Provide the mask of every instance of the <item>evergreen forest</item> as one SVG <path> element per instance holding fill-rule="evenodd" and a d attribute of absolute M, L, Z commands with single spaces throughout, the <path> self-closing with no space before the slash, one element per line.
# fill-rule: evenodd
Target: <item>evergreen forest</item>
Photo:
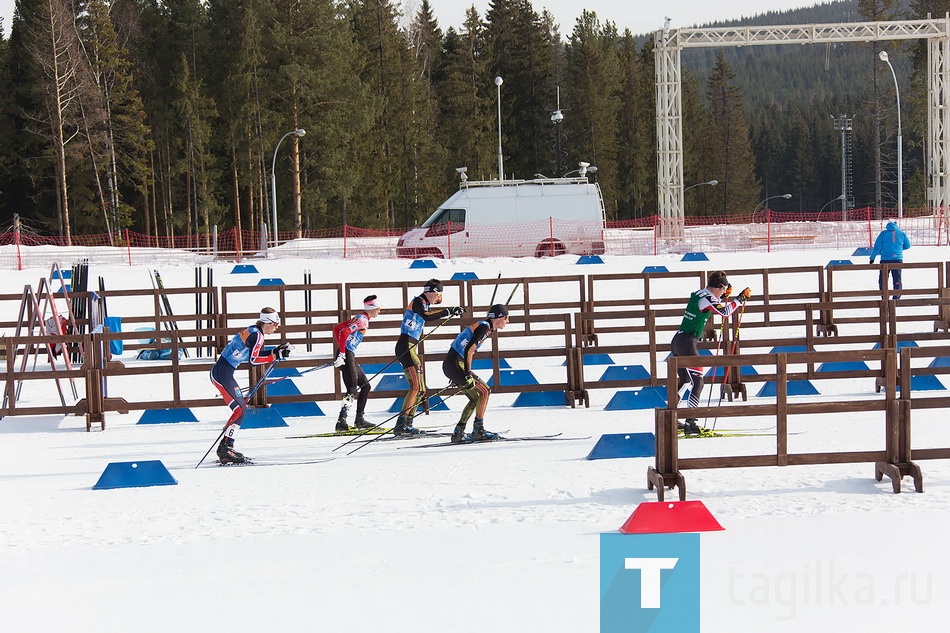
<path fill-rule="evenodd" d="M 209 235 L 213 229 L 259 230 L 279 210 L 278 231 L 298 233 L 345 225 L 375 229 L 409 227 L 422 221 L 459 186 L 457 168 L 466 167 L 469 180 L 498 179 L 499 121 L 505 178 L 569 175 L 582 160 L 595 165 L 610 221 L 646 218 L 657 212 L 656 88 L 651 34 L 622 33 L 607 17 L 586 11 L 572 24 L 561 24 L 526 0 L 492 0 L 483 16 L 471 6 L 462 25 L 439 25 L 427 0 L 410 16 L 389 0 L 18 0 L 11 25 L 0 23 L 0 233 L 16 227 L 42 235 L 104 234 L 118 237 L 125 228 L 149 235 Z M 891 70 L 877 56 L 887 50 L 900 86 L 904 207 L 926 207 L 926 43 L 913 41 L 685 50 L 682 88 L 685 202 L 688 216 L 739 216 L 751 213 L 764 198 L 791 193 L 770 207 L 794 213 L 841 209 L 842 137 L 835 124 L 843 115 L 851 121 L 853 207 L 896 207 L 898 112 Z M 826 23 L 918 19 L 950 12 L 950 0 L 839 0 L 808 8 L 704 26 Z M 692 186 L 714 180 L 718 186 Z"/>

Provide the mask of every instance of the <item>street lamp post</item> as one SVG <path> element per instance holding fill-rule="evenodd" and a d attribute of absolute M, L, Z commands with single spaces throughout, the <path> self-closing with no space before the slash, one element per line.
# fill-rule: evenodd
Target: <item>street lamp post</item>
<path fill-rule="evenodd" d="M 847 195 L 843 193 L 837 197 L 827 202 L 821 209 L 819 213 L 819 217 L 823 213 L 826 208 L 833 203 L 839 200 L 845 200 Z M 844 220 L 846 217 L 846 211 L 843 207 L 842 212 L 842 219 Z"/>
<path fill-rule="evenodd" d="M 574 170 L 564 173 L 563 177 L 568 177 L 575 173 L 577 173 L 579 177 L 586 177 L 589 172 L 593 174 L 597 172 L 598 168 L 594 166 L 589 163 L 581 161 L 577 164 L 579 164 L 579 169 Z"/>
<path fill-rule="evenodd" d="M 718 180 L 714 179 L 707 181 L 694 184 L 687 187 L 683 190 L 685 194 L 685 192 L 693 188 L 705 185 L 714 186 L 718 185 Z"/>
<path fill-rule="evenodd" d="M 272 163 L 271 179 L 272 201 L 272 222 L 273 244 L 276 248 L 277 244 L 277 205 L 276 182 L 276 159 L 278 150 L 283 140 L 289 136 L 303 137 L 306 133 L 306 129 L 300 128 L 284 134 L 278 142 L 275 148 Z"/>
<path fill-rule="evenodd" d="M 555 177 L 561 177 L 562 166 L 561 163 L 561 136 L 560 127 L 564 117 L 560 109 L 557 109 L 551 116 L 551 120 L 554 124 L 555 134 L 556 164 L 556 170 Z"/>
<path fill-rule="evenodd" d="M 897 105 L 897 159 L 898 189 L 898 218 L 903 218 L 903 209 L 902 190 L 903 186 L 902 169 L 902 136 L 899 87 L 895 72 L 893 67 L 889 60 L 887 51 L 880 51 L 878 57 L 887 64 L 892 74 L 895 86 L 896 99 Z"/>
<path fill-rule="evenodd" d="M 557 107 L 551 116 L 551 120 L 554 125 L 556 158 L 556 170 L 555 177 L 562 177 L 561 148 L 561 126 L 564 116 L 560 108 L 559 85 L 557 88 Z"/>
<path fill-rule="evenodd" d="M 499 180 L 504 181 L 504 173 L 502 147 L 501 113 L 500 102 L 500 89 L 503 82 L 503 78 L 497 75 L 494 81 L 497 88 L 497 101 L 498 123 L 498 162 Z"/>
<path fill-rule="evenodd" d="M 768 197 L 758 203 L 755 208 L 750 218 L 750 224 L 754 222 L 754 218 L 760 207 L 770 200 L 778 198 L 790 199 L 793 196 L 789 193 L 778 195 Z"/>

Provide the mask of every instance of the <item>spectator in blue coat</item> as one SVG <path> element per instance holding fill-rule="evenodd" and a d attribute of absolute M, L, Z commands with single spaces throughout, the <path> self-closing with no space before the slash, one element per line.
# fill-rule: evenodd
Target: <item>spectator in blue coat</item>
<path fill-rule="evenodd" d="M 877 236 L 870 255 L 870 263 L 874 265 L 876 257 L 880 256 L 882 264 L 898 264 L 903 262 L 903 251 L 911 248 L 911 242 L 905 233 L 901 231 L 896 222 L 890 220 L 886 225 L 884 230 Z M 893 290 L 902 290 L 902 276 L 900 267 L 892 267 L 891 272 L 893 283 Z M 879 276 L 879 288 L 883 291 L 883 268 Z M 900 295 L 895 295 L 893 299 L 898 299 Z"/>

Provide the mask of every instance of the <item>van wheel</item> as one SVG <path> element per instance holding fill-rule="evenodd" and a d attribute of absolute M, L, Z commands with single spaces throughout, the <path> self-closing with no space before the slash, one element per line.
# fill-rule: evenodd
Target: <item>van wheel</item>
<path fill-rule="evenodd" d="M 545 257 L 562 255 L 566 253 L 566 249 L 563 243 L 555 239 L 545 239 L 537 246 L 535 254 L 536 257 Z"/>

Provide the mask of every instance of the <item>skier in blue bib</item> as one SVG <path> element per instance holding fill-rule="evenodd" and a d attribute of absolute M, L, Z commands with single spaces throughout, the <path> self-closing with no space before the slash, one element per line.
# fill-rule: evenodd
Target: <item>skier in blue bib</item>
<path fill-rule="evenodd" d="M 474 355 L 483 342 L 495 331 L 504 329 L 508 322 L 508 308 L 502 304 L 495 304 L 489 310 L 485 319 L 481 320 L 465 329 L 456 337 L 443 361 L 443 371 L 446 376 L 469 400 L 463 410 L 451 438 L 451 442 L 460 443 L 466 441 L 465 428 L 470 417 L 475 414 L 473 430 L 469 438 L 476 441 L 498 439 L 498 434 L 485 430 L 483 420 L 487 407 L 490 389 L 481 379 L 472 372 L 472 362 Z"/>
<path fill-rule="evenodd" d="M 414 298 L 407 307 L 402 321 L 400 334 L 395 347 L 396 358 L 400 362 L 409 385 L 409 389 L 403 401 L 401 411 L 393 430 L 394 435 L 410 435 L 420 433 L 411 425 L 421 398 L 425 398 L 426 389 L 423 370 L 423 364 L 417 353 L 417 347 L 426 324 L 438 320 L 446 319 L 451 316 L 460 316 L 463 312 L 462 307 L 442 308 L 433 309 L 432 306 L 441 304 L 443 285 L 438 279 L 430 279 L 424 285 L 422 294 Z"/>
<path fill-rule="evenodd" d="M 210 375 L 212 382 L 232 410 L 232 414 L 225 425 L 222 438 L 217 448 L 217 455 L 221 463 L 244 463 L 248 461 L 244 455 L 234 450 L 234 442 L 246 414 L 245 399 L 234 377 L 235 370 L 244 362 L 248 362 L 252 365 L 268 364 L 278 359 L 284 360 L 290 355 L 291 345 L 285 342 L 279 345 L 269 354 L 263 353 L 265 337 L 276 332 L 280 324 L 280 316 L 274 308 L 266 307 L 262 309 L 256 323 L 242 330 L 227 344 L 211 370 Z"/>

